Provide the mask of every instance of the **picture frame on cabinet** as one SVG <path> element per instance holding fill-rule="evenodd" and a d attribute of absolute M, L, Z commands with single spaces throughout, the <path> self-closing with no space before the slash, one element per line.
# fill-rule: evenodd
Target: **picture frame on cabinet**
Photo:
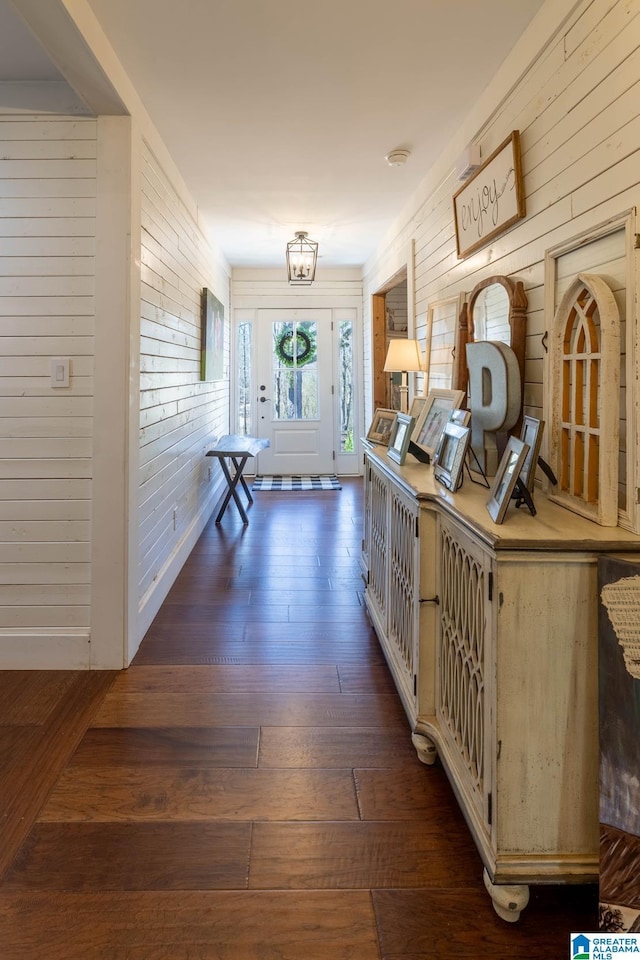
<path fill-rule="evenodd" d="M 395 421 L 397 415 L 397 411 L 385 408 L 377 408 L 366 436 L 368 441 L 386 446 L 388 446 Z"/>
<path fill-rule="evenodd" d="M 450 420 L 445 425 L 439 444 L 434 456 L 434 479 L 443 485 L 451 492 L 455 492 L 461 484 L 462 473 L 470 437 L 470 428 Z"/>
<path fill-rule="evenodd" d="M 464 399 L 464 394 L 463 390 L 431 389 L 427 397 L 426 401 L 412 431 L 411 441 L 432 459 L 445 426 L 449 418 L 451 411 L 460 407 Z"/>
<path fill-rule="evenodd" d="M 411 434 L 414 422 L 414 417 L 409 414 L 398 412 L 393 425 L 389 443 L 388 456 L 400 465 L 404 464 L 411 437 Z"/>
<path fill-rule="evenodd" d="M 418 396 L 413 398 L 409 413 L 416 421 L 423 409 L 427 399 L 426 395 L 424 396 Z"/>
<path fill-rule="evenodd" d="M 461 409 L 455 409 L 451 411 L 448 421 L 462 426 L 468 426 L 471 418 L 471 413 L 469 410 Z"/>
<path fill-rule="evenodd" d="M 520 475 L 521 470 L 529 450 L 529 445 L 518 438 L 510 436 L 497 470 L 486 506 L 492 520 L 497 524 L 501 524 L 504 519 L 510 499 Z"/>
<path fill-rule="evenodd" d="M 534 485 L 536 471 L 544 427 L 544 421 L 528 416 L 524 416 L 520 433 L 520 439 L 530 446 L 520 473 L 520 480 L 528 491 L 532 494 Z"/>

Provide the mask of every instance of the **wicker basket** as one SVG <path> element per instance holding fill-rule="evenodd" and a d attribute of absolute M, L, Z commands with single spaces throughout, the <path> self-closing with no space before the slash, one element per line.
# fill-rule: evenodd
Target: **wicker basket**
<path fill-rule="evenodd" d="M 640 679 L 640 576 L 634 576 L 618 580 L 603 587 L 601 594 L 602 603 L 606 607 L 610 621 L 618 641 L 622 647 L 625 664 L 629 673 L 635 678 Z"/>

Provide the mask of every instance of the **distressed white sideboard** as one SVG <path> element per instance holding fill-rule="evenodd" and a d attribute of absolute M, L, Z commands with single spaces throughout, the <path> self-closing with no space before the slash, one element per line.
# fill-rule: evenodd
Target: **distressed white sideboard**
<path fill-rule="evenodd" d="M 388 458 L 384 447 L 365 444 L 365 522 L 362 557 L 366 604 L 407 713 L 418 755 L 425 763 L 442 762 L 482 858 L 486 886 L 500 917 L 516 921 L 528 900 L 530 883 L 596 882 L 598 873 L 597 557 L 602 554 L 640 552 L 640 538 L 620 528 L 606 528 L 570 512 L 535 492 L 536 517 L 510 504 L 504 524 L 494 525 L 485 507 L 488 490 L 466 478 L 460 491 L 453 495 L 433 480 L 432 467 L 414 462 L 400 467 Z"/>

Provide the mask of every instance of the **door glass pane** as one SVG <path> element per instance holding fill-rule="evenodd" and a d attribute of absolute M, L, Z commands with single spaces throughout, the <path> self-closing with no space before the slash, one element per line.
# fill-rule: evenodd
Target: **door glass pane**
<path fill-rule="evenodd" d="M 339 326 L 339 391 L 340 413 L 340 448 L 342 452 L 353 452 L 354 448 L 353 401 L 353 325 L 351 321 L 340 321 Z"/>
<path fill-rule="evenodd" d="M 315 321 L 291 322 L 273 322 L 272 379 L 272 414 L 274 420 L 313 420 L 319 418 L 317 344 L 317 325 Z"/>
<path fill-rule="evenodd" d="M 237 373 L 238 379 L 237 404 L 237 432 L 241 435 L 251 435 L 252 429 L 252 398 L 253 394 L 252 385 L 252 322 L 241 322 L 238 326 L 237 355 Z"/>

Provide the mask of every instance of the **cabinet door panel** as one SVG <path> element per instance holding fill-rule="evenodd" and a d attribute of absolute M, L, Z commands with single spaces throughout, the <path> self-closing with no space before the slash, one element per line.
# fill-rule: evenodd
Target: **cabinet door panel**
<path fill-rule="evenodd" d="M 443 519 L 440 528 L 440 551 L 439 562 L 440 584 L 440 607 L 437 674 L 437 718 L 445 739 L 449 742 L 459 768 L 458 772 L 482 822 L 489 823 L 488 798 L 490 791 L 490 765 L 487 761 L 488 711 L 487 666 L 489 659 L 487 649 L 488 584 L 491 559 L 457 527 Z"/>
<path fill-rule="evenodd" d="M 388 509 L 389 483 L 385 476 L 371 466 L 371 479 L 369 503 L 370 514 L 369 521 L 369 571 L 368 594 L 371 601 L 375 604 L 380 621 L 386 632 L 387 602 L 388 527 Z"/>
<path fill-rule="evenodd" d="M 389 563 L 389 620 L 388 639 L 394 655 L 397 659 L 400 673 L 403 678 L 407 696 L 413 704 L 415 713 L 415 696 L 414 678 L 417 674 L 417 644 L 419 613 L 419 574 L 417 525 L 419 509 L 414 499 L 410 500 L 392 488 L 390 494 Z"/>

